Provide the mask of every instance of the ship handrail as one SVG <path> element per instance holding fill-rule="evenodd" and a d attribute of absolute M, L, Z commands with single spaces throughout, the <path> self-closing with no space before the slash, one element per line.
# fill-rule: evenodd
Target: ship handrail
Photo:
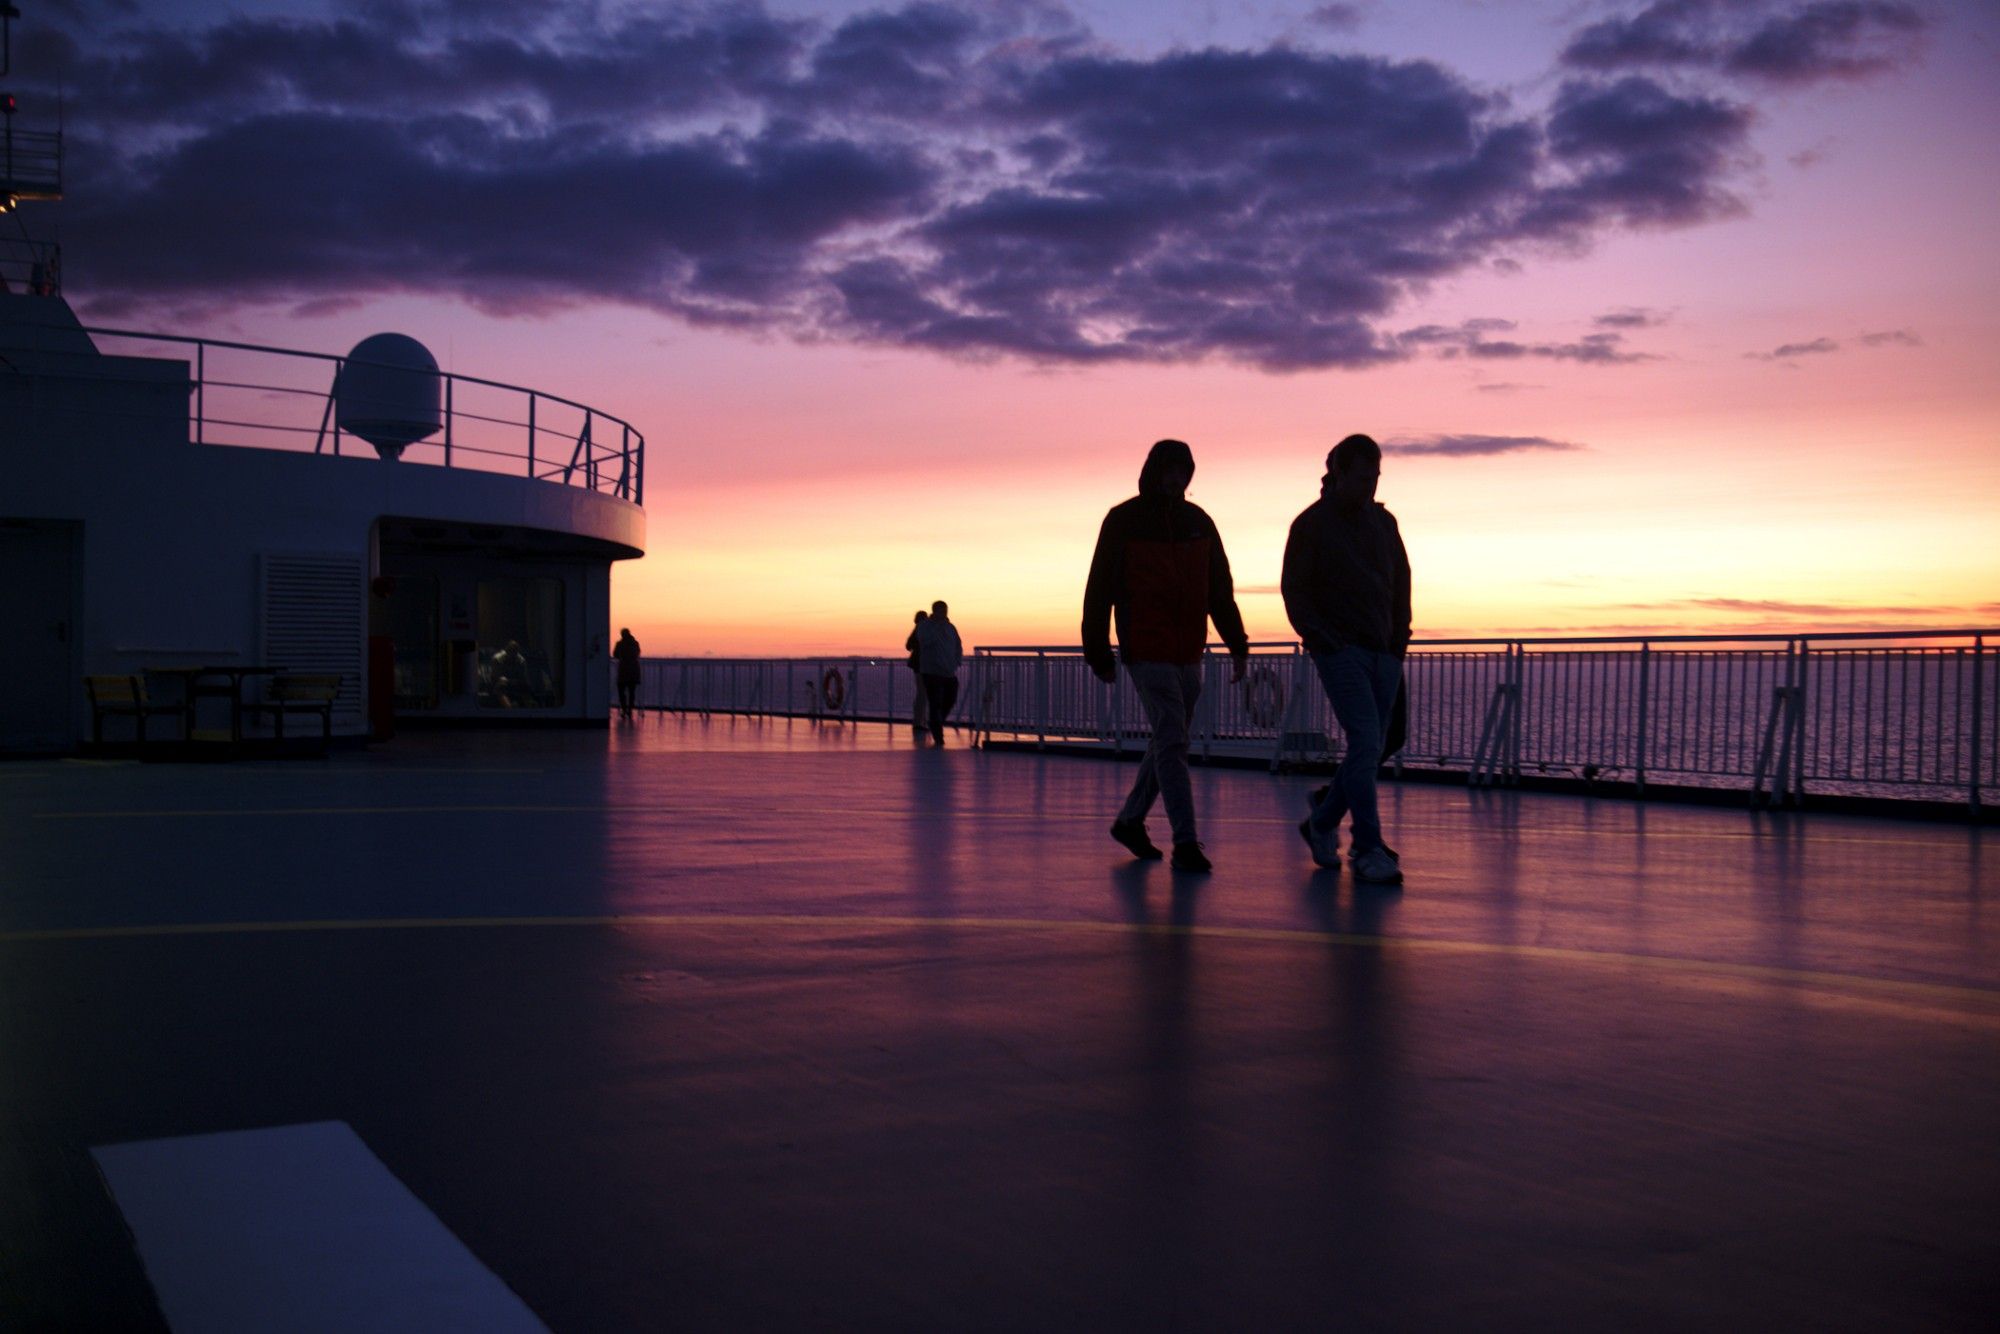
<path fill-rule="evenodd" d="M 525 461 L 527 478 L 583 487 L 643 505 L 645 436 L 627 419 L 567 396 L 504 381 L 439 368 L 440 426 L 436 434 L 405 448 L 404 458 L 412 462 L 453 467 L 456 454 Z M 406 366 L 344 355 L 237 340 L 86 324 L 70 326 L 94 338 L 169 344 L 193 350 L 187 388 L 193 397 L 190 439 L 195 444 L 290 449 L 265 439 L 211 439 L 211 426 L 274 437 L 314 435 L 313 452 L 341 454 L 345 433 L 335 413 L 339 375 L 349 365 L 408 371 Z M 277 383 L 259 383 L 246 375 L 213 376 L 208 369 L 210 352 L 284 358 L 332 367 L 332 382 L 324 389 Z M 254 410 L 233 412 L 210 401 L 211 394 L 286 396 L 312 401 L 317 421 L 258 419 Z M 519 395 L 527 400 L 525 420 L 500 417 L 457 406 L 461 388 Z M 43 346 L 37 349 L 49 364 L 45 372 L 78 379 L 125 377 L 90 375 L 81 359 Z M 459 440 L 459 425 L 527 432 L 525 449 L 508 439 Z M 545 409 L 578 419 L 569 426 L 552 425 Z M 426 458 L 427 453 L 442 450 L 442 459 Z"/>
<path fill-rule="evenodd" d="M 1739 792 L 1755 807 L 1799 807 L 1810 795 L 1952 803 L 1981 820 L 2000 781 L 2000 629 L 1909 626 L 1897 629 L 1556 636 L 1415 638 L 1405 661 L 1409 742 L 1393 761 L 1397 770 L 1459 775 L 1476 788 L 1558 780 L 1643 797 L 1655 786 Z M 915 683 L 902 652 L 871 656 L 643 658 L 638 704 L 667 711 L 908 722 Z M 978 735 L 1116 751 L 1145 748 L 1147 720 L 1128 679 L 1102 683 L 1074 644 L 974 646 L 964 659 L 961 721 Z M 1191 737 L 1199 753 L 1284 767 L 1325 761 L 1342 747 L 1310 655 L 1296 639 L 1252 642 L 1250 669 L 1234 682 L 1226 645 L 1208 645 L 1200 668 L 1204 683 Z M 822 689 L 829 671 L 844 677 L 837 701 Z"/>

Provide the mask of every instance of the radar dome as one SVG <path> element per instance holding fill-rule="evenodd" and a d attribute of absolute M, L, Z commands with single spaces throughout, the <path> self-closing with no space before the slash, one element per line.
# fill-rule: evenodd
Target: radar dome
<path fill-rule="evenodd" d="M 354 347 L 337 376 L 337 418 L 340 429 L 369 442 L 383 459 L 397 459 L 405 446 L 433 435 L 441 428 L 441 380 L 436 360 L 420 342 L 403 334 L 384 333 L 367 337 Z"/>

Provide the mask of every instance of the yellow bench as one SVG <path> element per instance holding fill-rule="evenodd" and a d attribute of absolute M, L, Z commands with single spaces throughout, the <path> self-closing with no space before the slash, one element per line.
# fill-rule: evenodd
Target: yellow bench
<path fill-rule="evenodd" d="M 277 675 L 271 679 L 261 702 L 244 706 L 246 712 L 272 714 L 277 739 L 283 740 L 286 715 L 296 713 L 318 713 L 322 722 L 322 744 L 329 744 L 331 737 L 331 713 L 343 679 L 340 674 L 297 673 Z"/>
<path fill-rule="evenodd" d="M 85 684 L 92 711 L 93 744 L 103 745 L 103 721 L 108 716 L 131 716 L 136 720 L 138 741 L 143 745 L 147 739 L 147 719 L 151 716 L 167 714 L 186 715 L 185 706 L 177 703 L 158 703 L 151 700 L 140 677 L 136 675 L 97 674 L 85 676 Z"/>

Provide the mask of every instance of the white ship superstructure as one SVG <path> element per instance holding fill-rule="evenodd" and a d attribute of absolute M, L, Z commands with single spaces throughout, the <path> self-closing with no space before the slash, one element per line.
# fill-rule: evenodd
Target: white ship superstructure
<path fill-rule="evenodd" d="M 340 675 L 332 731 L 349 737 L 425 720 L 589 723 L 608 719 L 610 563 L 643 554 L 644 439 L 627 421 L 554 394 L 440 370 L 418 342 L 398 334 L 371 337 L 343 357 L 196 337 L 85 326 L 63 297 L 59 250 L 21 226 L 17 207 L 61 198 L 61 137 L 14 135 L 37 152 L 4 182 L 0 245 L 0 707 L 0 750 L 66 750 L 92 733 L 87 677 L 185 682 L 199 666 Z M 260 678 L 252 671 L 246 691 L 255 704 Z"/>

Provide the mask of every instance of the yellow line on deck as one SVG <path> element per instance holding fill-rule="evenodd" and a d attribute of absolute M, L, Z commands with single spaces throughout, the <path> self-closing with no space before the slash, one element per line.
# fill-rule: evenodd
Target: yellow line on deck
<path fill-rule="evenodd" d="M 1282 928 L 997 917 L 933 917 L 896 915 L 728 914 L 631 914 L 625 915 L 392 918 L 161 924 L 0 932 L 0 944 L 261 934 L 514 928 L 641 927 L 678 929 L 729 928 L 800 929 L 835 931 L 857 929 L 920 930 L 950 929 L 1090 935 L 1152 935 L 1287 944 L 1334 945 L 1396 953 L 1512 957 L 1554 962 L 1634 967 L 1841 989 L 1867 993 L 2000 1006 L 2000 988 L 1880 978 L 1826 971 L 1611 951 L 1418 937 L 1391 937 Z"/>

